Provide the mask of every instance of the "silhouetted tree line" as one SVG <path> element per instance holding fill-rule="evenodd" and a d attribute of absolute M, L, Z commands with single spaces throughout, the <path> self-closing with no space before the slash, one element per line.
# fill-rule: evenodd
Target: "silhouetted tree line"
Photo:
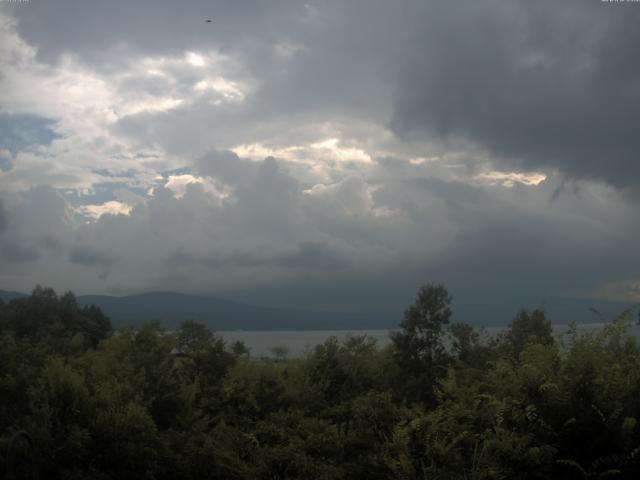
<path fill-rule="evenodd" d="M 187 321 L 175 332 L 164 332 L 157 323 L 148 323 L 140 329 L 111 330 L 109 319 L 97 308 L 79 306 L 71 292 L 58 297 L 51 289 L 37 287 L 32 295 L 0 306 L 0 477 L 70 479 L 375 479 L 640 478 L 640 348 L 630 332 L 630 315 L 624 315 L 599 330 L 578 331 L 575 325 L 557 339 L 543 311 L 519 312 L 505 332 L 491 338 L 467 324 L 451 324 L 451 297 L 443 285 L 422 286 L 387 348 L 378 348 L 371 337 L 330 338 L 301 358 L 252 358 L 242 343 L 229 344 L 199 323 Z"/>

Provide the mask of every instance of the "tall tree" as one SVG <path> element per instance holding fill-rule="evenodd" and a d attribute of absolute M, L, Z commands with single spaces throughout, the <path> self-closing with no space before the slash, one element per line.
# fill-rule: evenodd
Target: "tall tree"
<path fill-rule="evenodd" d="M 450 306 L 452 297 L 443 285 L 426 284 L 422 286 L 418 292 L 415 302 L 406 309 L 403 320 L 400 324 L 400 331 L 393 332 L 391 337 L 395 350 L 395 358 L 403 373 L 404 379 L 404 391 L 408 399 L 422 401 L 430 405 L 434 400 L 434 388 L 436 380 L 445 370 L 447 356 L 442 340 L 444 332 L 444 325 L 448 324 L 452 313 Z"/>
<path fill-rule="evenodd" d="M 554 342 L 553 332 L 551 322 L 546 316 L 544 310 L 536 309 L 530 313 L 525 310 L 521 310 L 515 317 L 504 334 L 504 339 L 515 357 L 520 354 L 527 344 L 537 344 L 548 345 Z"/>

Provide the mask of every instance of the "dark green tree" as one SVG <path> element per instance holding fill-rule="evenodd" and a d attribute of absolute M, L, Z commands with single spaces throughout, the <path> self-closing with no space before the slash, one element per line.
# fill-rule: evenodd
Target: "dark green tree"
<path fill-rule="evenodd" d="M 547 319 L 544 311 L 540 309 L 536 309 L 530 313 L 525 310 L 521 310 L 515 317 L 504 334 L 504 338 L 508 347 L 515 356 L 520 354 L 527 344 L 536 344 L 549 345 L 554 342 L 553 332 L 550 320 Z"/>
<path fill-rule="evenodd" d="M 68 292 L 61 296 L 56 295 L 54 289 L 37 286 L 29 297 L 15 299 L 3 306 L 0 316 L 0 329 L 12 331 L 18 339 L 26 340 L 35 343 L 41 342 L 47 345 L 49 349 L 61 353 L 68 353 L 72 350 L 82 350 L 88 348 L 95 348 L 100 341 L 108 337 L 111 332 L 111 322 L 97 306 L 80 307 L 74 293 Z"/>
<path fill-rule="evenodd" d="M 403 389 L 407 399 L 422 401 L 428 404 L 433 404 L 435 382 L 446 372 L 447 355 L 443 342 L 444 326 L 448 324 L 452 315 L 451 306 L 452 297 L 443 285 L 428 284 L 421 287 L 417 295 L 415 302 L 406 309 L 403 320 L 400 325 L 400 331 L 393 332 L 391 337 L 395 350 L 395 359 L 401 369 L 404 382 Z"/>

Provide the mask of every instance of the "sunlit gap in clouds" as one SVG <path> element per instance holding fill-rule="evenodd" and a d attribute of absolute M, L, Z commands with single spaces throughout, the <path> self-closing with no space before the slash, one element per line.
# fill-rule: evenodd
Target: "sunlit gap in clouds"
<path fill-rule="evenodd" d="M 547 176 L 546 174 L 535 172 L 511 172 L 491 171 L 477 175 L 477 179 L 486 181 L 494 185 L 501 185 L 507 187 L 513 187 L 517 184 L 520 184 L 530 186 L 537 186 L 546 180 Z"/>

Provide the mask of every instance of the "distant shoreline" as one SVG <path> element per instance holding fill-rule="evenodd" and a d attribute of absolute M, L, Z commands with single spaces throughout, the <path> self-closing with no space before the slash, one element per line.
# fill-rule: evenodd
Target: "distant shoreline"
<path fill-rule="evenodd" d="M 359 336 L 367 335 L 375 339 L 378 347 L 383 347 L 390 343 L 389 333 L 397 329 L 338 329 L 316 330 L 224 330 L 215 332 L 229 342 L 238 341 L 243 341 L 250 351 L 251 356 L 268 357 L 274 356 L 271 350 L 275 347 L 286 347 L 288 357 L 298 357 L 303 356 L 306 350 L 322 343 L 332 336 L 342 339 L 349 335 Z M 488 336 L 494 336 L 509 326 L 476 327 Z M 595 322 L 591 323 L 576 323 L 579 330 L 600 328 L 605 326 L 607 322 Z M 569 329 L 570 324 L 552 324 L 555 335 L 561 335 Z M 640 325 L 632 324 L 631 330 L 635 336 L 640 336 Z"/>

